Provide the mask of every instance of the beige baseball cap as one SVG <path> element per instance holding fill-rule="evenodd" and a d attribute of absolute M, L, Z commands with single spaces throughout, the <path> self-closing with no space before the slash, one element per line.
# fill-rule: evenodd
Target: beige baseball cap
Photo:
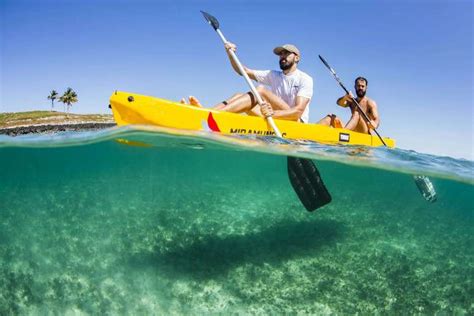
<path fill-rule="evenodd" d="M 274 54 L 279 55 L 282 51 L 286 50 L 287 51 L 295 54 L 301 57 L 299 49 L 295 46 L 291 44 L 284 44 L 286 45 L 279 46 L 273 49 Z"/>

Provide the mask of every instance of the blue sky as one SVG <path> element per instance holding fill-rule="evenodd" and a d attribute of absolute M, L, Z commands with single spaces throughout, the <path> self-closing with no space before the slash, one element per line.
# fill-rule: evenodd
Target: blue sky
<path fill-rule="evenodd" d="M 254 69 L 278 69 L 277 57 L 272 54 L 273 48 L 284 43 L 293 43 L 301 49 L 302 57 L 299 67 L 314 78 L 315 89 L 310 111 L 310 121 L 315 122 L 328 113 L 336 113 L 346 121 L 349 117 L 349 111 L 337 106 L 334 101 L 344 93 L 317 57 L 320 53 L 336 71 L 347 87 L 352 89 L 354 78 L 362 74 L 369 79 L 368 95 L 377 101 L 381 117 L 380 134 L 396 139 L 399 147 L 433 154 L 474 159 L 473 146 L 473 3 L 467 0 L 421 1 L 154 1 L 94 1 L 82 0 L 44 1 L 0 0 L 1 48 L 0 112 L 50 109 L 50 104 L 46 98 L 50 90 L 55 89 L 61 93 L 69 86 L 78 92 L 79 102 L 73 105 L 72 111 L 76 113 L 109 113 L 108 98 L 115 89 L 177 100 L 183 96 L 196 95 L 206 105 L 210 106 L 239 91 L 247 91 L 245 81 L 233 72 L 219 38 L 205 22 L 199 11 L 204 10 L 216 16 L 226 37 L 238 45 L 237 55 L 245 65 Z"/>

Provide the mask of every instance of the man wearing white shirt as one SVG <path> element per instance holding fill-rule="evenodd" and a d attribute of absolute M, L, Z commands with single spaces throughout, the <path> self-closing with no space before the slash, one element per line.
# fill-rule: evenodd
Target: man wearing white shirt
<path fill-rule="evenodd" d="M 271 116 L 276 119 L 279 119 L 308 122 L 309 118 L 309 106 L 313 93 L 313 80 L 309 75 L 296 68 L 301 57 L 300 51 L 294 45 L 286 44 L 282 46 L 276 47 L 273 51 L 279 58 L 279 63 L 281 71 L 269 70 L 253 70 L 243 66 L 244 70 L 250 78 L 262 84 L 257 89 L 265 103 L 260 106 L 252 92 L 243 93 L 239 93 L 224 101 L 213 107 L 218 110 L 236 113 L 246 113 L 250 115 L 261 116 Z M 230 50 L 235 51 L 236 45 L 227 41 L 225 47 L 233 68 L 240 75 L 242 75 L 229 52 Z M 198 100 L 191 96 L 190 103 L 196 105 L 200 105 Z"/>

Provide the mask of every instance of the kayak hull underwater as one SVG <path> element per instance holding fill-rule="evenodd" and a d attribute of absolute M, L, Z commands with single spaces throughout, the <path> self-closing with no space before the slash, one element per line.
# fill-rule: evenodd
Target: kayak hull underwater
<path fill-rule="evenodd" d="M 266 120 L 262 118 L 198 107 L 158 98 L 125 92 L 116 91 L 110 98 L 110 103 L 115 121 L 119 126 L 132 124 L 145 125 L 152 125 L 171 128 L 200 131 L 211 131 L 226 134 L 234 134 L 270 136 L 275 134 Z M 343 129 L 329 127 L 317 124 L 306 124 L 293 121 L 275 119 L 275 123 L 280 130 L 284 138 L 302 140 L 309 140 L 324 143 L 336 143 L 354 145 L 379 146 L 383 145 L 378 137 Z M 388 147 L 395 147 L 395 141 L 389 138 L 383 138 Z"/>

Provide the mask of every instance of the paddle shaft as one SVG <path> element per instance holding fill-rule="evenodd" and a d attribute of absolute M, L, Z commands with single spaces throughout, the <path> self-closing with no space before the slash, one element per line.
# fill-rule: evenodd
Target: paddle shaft
<path fill-rule="evenodd" d="M 262 105 L 264 102 L 263 98 L 260 95 L 249 77 L 245 71 L 237 56 L 234 51 L 229 49 L 228 51 L 230 55 L 236 64 L 240 72 L 245 79 L 252 92 L 256 98 L 259 105 Z M 268 116 L 269 117 L 266 117 L 267 122 L 269 123 L 276 135 L 280 138 L 282 138 L 282 134 L 281 133 L 277 127 L 272 117 Z M 228 42 L 218 27 L 217 29 L 215 29 L 217 33 L 225 45 Z"/>
<path fill-rule="evenodd" d="M 368 124 L 370 124 L 370 119 L 362 109 L 359 103 L 358 102 L 350 93 L 346 88 L 335 72 L 329 65 L 321 55 L 319 55 L 319 57 L 323 63 L 330 71 L 336 80 L 346 93 L 346 94 L 350 95 L 353 101 L 356 105 L 359 111 Z M 383 145 L 387 146 L 383 139 L 374 127 L 373 130 L 379 138 Z"/>

